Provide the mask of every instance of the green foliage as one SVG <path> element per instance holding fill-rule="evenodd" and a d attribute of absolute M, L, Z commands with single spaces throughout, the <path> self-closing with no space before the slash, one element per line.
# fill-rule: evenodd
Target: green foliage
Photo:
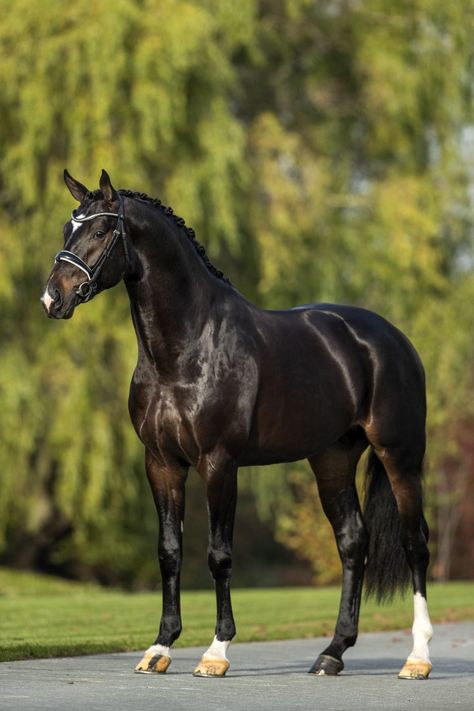
<path fill-rule="evenodd" d="M 93 7 L 87 2 L 0 2 L 0 116 L 0 361 L 2 493 L 0 499 L 0 550 L 7 559 L 140 586 L 156 578 L 151 541 L 156 529 L 155 514 L 143 473 L 141 449 L 127 417 L 126 399 L 136 348 L 123 287 L 103 295 L 65 323 L 46 322 L 37 302 L 72 204 L 60 177 L 65 166 L 90 188 L 96 187 L 100 168 L 106 167 L 119 187 L 143 190 L 168 202 L 193 225 L 215 260 L 247 296 L 272 309 L 318 300 L 358 303 L 388 316 L 413 339 L 426 365 L 430 404 L 428 478 L 432 521 L 439 517 L 437 480 L 447 453 L 459 458 L 458 423 L 472 422 L 472 346 L 474 278 L 472 251 L 472 86 L 474 1 L 419 0 L 394 4 L 386 0 L 315 2 L 274 0 L 106 0 Z M 261 518 L 272 520 L 281 542 L 312 515 L 313 506 L 297 468 L 276 467 L 260 474 L 242 472 L 243 488 L 255 490 Z M 309 532 L 295 549 L 320 581 L 337 563 L 335 547 L 324 565 L 310 553 Z M 314 532 L 329 547 L 330 531 L 319 512 Z M 191 499 L 203 505 L 195 483 Z"/>
<path fill-rule="evenodd" d="M 364 3 L 331 3 L 331 8 L 302 2 L 284 5 L 261 28 L 259 66 L 263 74 L 272 61 L 275 69 L 257 106 L 266 105 L 254 118 L 250 138 L 260 200 L 253 214 L 253 229 L 261 258 L 259 291 L 262 302 L 271 307 L 318 300 L 357 303 L 383 313 L 411 337 L 426 364 L 429 401 L 427 478 L 429 519 L 434 532 L 432 547 L 436 555 L 439 531 L 445 524 L 439 481 L 446 479 L 445 458 L 453 456 L 460 468 L 459 424 L 472 423 L 473 347 L 472 301 L 474 282 L 472 247 L 472 89 L 468 83 L 474 57 L 468 32 L 474 18 L 474 2 L 448 6 L 441 2 L 400 3 L 396 9 L 384 0 Z M 330 543 L 330 529 L 317 505 L 312 481 L 296 465 L 286 469 L 287 493 L 271 508 L 278 538 L 311 566 L 314 581 L 337 580 L 337 551 Z M 459 476 L 448 496 L 451 502 L 460 500 L 469 478 Z"/>

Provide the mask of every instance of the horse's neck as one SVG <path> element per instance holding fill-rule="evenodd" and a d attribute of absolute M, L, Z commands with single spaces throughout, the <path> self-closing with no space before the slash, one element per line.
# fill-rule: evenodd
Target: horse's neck
<path fill-rule="evenodd" d="M 135 278 L 125 279 L 130 300 L 133 320 L 138 339 L 139 351 L 155 364 L 161 372 L 173 370 L 178 356 L 189 342 L 197 339 L 211 316 L 212 305 L 219 296 L 217 292 L 224 287 L 208 270 L 187 237 L 171 224 L 166 224 L 167 219 L 159 216 L 132 232 L 131 239 L 137 261 L 138 271 Z"/>

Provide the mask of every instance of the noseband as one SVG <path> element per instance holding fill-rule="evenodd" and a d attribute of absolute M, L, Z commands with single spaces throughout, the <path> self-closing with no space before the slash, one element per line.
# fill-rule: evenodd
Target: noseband
<path fill-rule="evenodd" d="M 117 218 L 117 223 L 112 239 L 102 253 L 94 265 L 90 267 L 77 255 L 68 250 L 63 250 L 57 253 L 55 257 L 55 264 L 63 261 L 74 265 L 85 273 L 88 279 L 79 285 L 76 290 L 76 294 L 79 300 L 84 303 L 92 299 L 97 291 L 97 280 L 104 264 L 112 252 L 120 237 L 122 238 L 126 262 L 128 262 L 128 250 L 126 240 L 126 234 L 124 224 L 124 206 L 122 196 L 118 192 L 119 204 L 119 209 L 117 213 L 102 212 L 83 217 L 76 216 L 74 210 L 72 214 L 72 220 L 80 223 L 89 221 L 101 216 L 111 216 Z"/>

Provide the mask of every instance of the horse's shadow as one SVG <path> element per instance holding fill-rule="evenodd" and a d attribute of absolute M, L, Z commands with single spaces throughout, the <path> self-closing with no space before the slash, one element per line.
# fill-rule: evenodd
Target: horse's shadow
<path fill-rule="evenodd" d="M 392 678 L 397 676 L 402 666 L 402 661 L 394 658 L 380 658 L 375 660 L 369 659 L 347 660 L 344 671 L 337 678 L 342 679 L 357 676 L 376 676 L 380 677 L 387 676 Z M 229 671 L 228 678 L 243 678 L 273 676 L 288 676 L 292 675 L 304 676 L 308 671 L 312 662 L 295 661 L 269 667 L 254 667 L 248 666 L 238 669 L 238 662 L 234 662 L 234 670 Z M 450 678 L 471 677 L 474 670 L 474 663 L 466 659 L 435 658 L 433 662 L 434 670 L 430 677 L 431 681 L 441 680 Z M 170 670 L 166 676 L 188 676 L 190 672 L 182 670 Z M 180 660 L 181 664 L 189 661 L 183 658 Z M 327 676 L 317 677 L 326 681 Z M 194 660 L 189 659 L 190 666 Z"/>

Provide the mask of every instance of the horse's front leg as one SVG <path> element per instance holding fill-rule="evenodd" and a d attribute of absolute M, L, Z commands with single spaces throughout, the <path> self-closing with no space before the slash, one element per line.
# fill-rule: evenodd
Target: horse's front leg
<path fill-rule="evenodd" d="M 230 665 L 226 655 L 228 647 L 236 631 L 232 610 L 230 592 L 230 580 L 232 568 L 232 547 L 233 531 L 237 493 L 237 466 L 235 462 L 227 459 L 218 463 L 217 457 L 213 460 L 209 457 L 200 471 L 206 482 L 209 522 L 208 562 L 210 571 L 215 583 L 217 614 L 214 640 L 202 657 L 194 672 L 194 676 L 223 677 Z"/>
<path fill-rule="evenodd" d="M 188 470 L 178 464 L 162 463 L 157 461 L 147 449 L 146 454 L 146 469 L 159 517 L 159 537 L 158 552 L 162 581 L 162 613 L 158 635 L 153 645 L 148 648 L 134 671 L 141 673 L 165 673 L 171 662 L 170 648 L 181 632 L 180 589 L 180 574 L 182 555 L 182 534 L 184 515 L 184 487 Z"/>

